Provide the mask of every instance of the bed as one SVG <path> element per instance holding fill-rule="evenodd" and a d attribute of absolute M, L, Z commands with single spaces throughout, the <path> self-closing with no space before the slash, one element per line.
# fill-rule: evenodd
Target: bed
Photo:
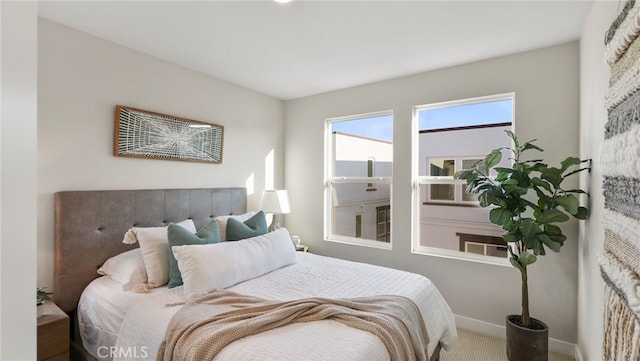
<path fill-rule="evenodd" d="M 154 359 L 168 327 L 176 314 L 182 312 L 188 289 L 187 284 L 169 289 L 165 286 L 155 288 L 143 294 L 126 290 L 110 276 L 100 277 L 97 272 L 105 262 L 115 256 L 135 252 L 137 245 L 123 244 L 123 237 L 131 227 L 162 227 L 185 220 L 191 220 L 197 229 L 201 229 L 220 216 L 246 214 L 246 188 L 197 189 L 74 191 L 55 193 L 55 251 L 54 300 L 58 306 L 70 315 L 74 323 L 72 341 L 86 359 Z M 228 287 L 227 291 L 275 302 L 287 302 L 314 297 L 342 299 L 392 294 L 414 301 L 424 321 L 428 335 L 427 355 L 431 361 L 438 360 L 441 348 L 447 348 L 455 341 L 456 333 L 451 311 L 435 286 L 424 276 L 367 264 L 351 262 L 303 252 L 293 252 L 296 259 L 293 263 Z M 216 355 L 215 360 L 290 359 L 328 360 L 333 359 L 388 360 L 389 354 L 383 342 L 372 333 L 343 325 L 331 319 L 311 322 L 292 323 L 240 339 L 229 344 Z"/>

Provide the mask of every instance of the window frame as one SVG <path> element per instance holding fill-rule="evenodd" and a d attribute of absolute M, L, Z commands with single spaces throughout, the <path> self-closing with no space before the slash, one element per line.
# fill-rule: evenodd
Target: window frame
<path fill-rule="evenodd" d="M 456 188 L 466 185 L 465 180 L 457 180 L 450 176 L 419 176 L 420 162 L 425 160 L 420 159 L 420 128 L 419 115 L 421 111 L 426 110 L 489 102 L 510 99 L 512 103 L 511 130 L 515 129 L 515 92 L 499 94 L 419 105 L 413 106 L 411 127 L 412 131 L 411 141 L 412 147 L 412 208 L 411 215 L 412 219 L 411 234 L 411 253 L 467 261 L 511 267 L 508 257 L 502 258 L 482 255 L 441 248 L 420 245 L 421 207 L 425 198 L 421 193 L 420 186 L 434 184 L 453 184 Z M 495 226 L 496 230 L 490 230 L 490 226 L 483 223 L 476 226 L 488 235 L 502 235 L 500 227 Z M 439 201 L 427 205 L 445 205 L 450 206 L 463 205 Z M 475 158 L 475 155 L 466 155 L 459 158 L 470 159 Z M 458 158 L 453 156 L 437 156 L 437 158 Z M 478 202 L 466 202 L 471 205 Z M 485 158 L 481 155 L 480 159 Z"/>
<path fill-rule="evenodd" d="M 391 176 L 387 177 L 352 177 L 334 176 L 333 154 L 334 148 L 333 140 L 332 123 L 336 122 L 378 117 L 383 116 L 391 116 L 393 123 L 394 119 L 393 109 L 380 111 L 324 119 L 324 136 L 325 140 L 324 159 L 324 180 L 323 241 L 348 244 L 382 249 L 391 250 L 393 241 L 392 234 L 393 222 L 391 221 L 390 239 L 388 243 L 370 239 L 353 237 L 341 235 L 332 234 L 331 230 L 332 210 L 332 190 L 334 185 L 345 184 L 362 184 L 370 190 L 376 190 L 375 184 L 388 184 L 390 189 L 389 197 L 390 195 L 389 205 L 393 210 L 393 198 L 392 194 L 393 182 L 393 170 Z M 373 188 L 369 187 L 369 184 L 373 184 Z M 367 157 L 367 161 L 373 157 Z"/>
<path fill-rule="evenodd" d="M 456 183 L 452 183 L 449 181 L 454 181 L 453 176 L 434 176 L 430 175 L 424 176 L 418 176 L 418 182 L 422 185 L 429 185 L 429 190 L 422 204 L 435 205 L 460 206 L 470 206 L 479 207 L 479 202 L 477 199 L 473 201 L 465 201 L 463 196 L 465 183 L 463 182 L 461 187 Z M 431 196 L 431 185 L 442 185 L 452 184 L 454 187 L 454 200 L 433 199 Z M 454 164 L 454 173 L 462 169 L 464 160 L 474 160 L 478 159 L 482 160 L 485 156 L 472 156 L 459 156 L 443 157 L 439 156 L 426 158 L 427 165 L 430 165 L 430 159 L 440 159 L 453 160 Z M 427 172 L 430 173 L 430 167 L 427 167 Z M 439 182 L 442 180 L 446 180 L 446 182 Z"/>

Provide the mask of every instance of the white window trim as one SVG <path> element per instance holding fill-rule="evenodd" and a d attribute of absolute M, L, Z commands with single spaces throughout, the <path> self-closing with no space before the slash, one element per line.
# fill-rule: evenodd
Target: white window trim
<path fill-rule="evenodd" d="M 411 128 L 412 134 L 411 138 L 412 156 L 412 204 L 411 217 L 412 221 L 411 228 L 411 253 L 415 254 L 439 257 L 509 267 L 511 267 L 509 260 L 496 257 L 486 256 L 433 247 L 421 246 L 417 241 L 420 236 L 419 229 L 421 200 L 420 199 L 420 185 L 433 183 L 440 184 L 467 184 L 462 180 L 456 180 L 451 177 L 431 177 L 419 176 L 419 169 L 418 162 L 420 157 L 419 148 L 419 118 L 418 114 L 422 110 L 435 109 L 439 108 L 509 99 L 513 101 L 512 112 L 512 129 L 515 128 L 515 92 L 450 101 L 415 106 L 413 107 Z"/>
<path fill-rule="evenodd" d="M 333 142 L 333 137 L 330 136 L 331 122 L 344 121 L 381 116 L 393 116 L 393 110 L 380 111 L 325 119 L 324 132 L 325 141 L 324 158 L 324 197 L 323 228 L 323 239 L 326 241 L 381 249 L 392 250 L 393 238 L 392 232 L 389 243 L 361 238 L 351 237 L 331 234 L 331 190 L 333 184 L 365 184 L 372 183 L 392 185 L 393 176 L 389 177 L 334 177 L 332 164 Z M 391 191 L 390 196 L 390 204 L 392 210 L 393 208 L 393 197 Z M 393 229 L 393 216 L 392 214 L 391 227 L 391 233 Z"/>

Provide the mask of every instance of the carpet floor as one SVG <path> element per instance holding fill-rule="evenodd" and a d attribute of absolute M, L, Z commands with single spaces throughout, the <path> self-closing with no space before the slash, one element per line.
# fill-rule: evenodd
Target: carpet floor
<path fill-rule="evenodd" d="M 495 337 L 483 335 L 465 330 L 461 329 L 457 329 L 458 333 L 458 339 L 450 351 L 441 350 L 441 354 L 440 361 L 507 361 L 505 340 Z M 572 357 L 556 353 L 549 353 L 549 361 L 574 361 L 576 360 Z"/>

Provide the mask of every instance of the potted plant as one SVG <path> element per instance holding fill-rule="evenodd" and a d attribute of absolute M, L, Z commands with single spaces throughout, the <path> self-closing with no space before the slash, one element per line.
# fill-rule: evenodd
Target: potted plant
<path fill-rule="evenodd" d="M 524 160 L 524 153 L 533 150 L 542 152 L 544 150 L 534 144 L 535 139 L 521 144 L 513 132 L 505 131 L 513 143 L 513 147 L 501 147 L 493 150 L 469 169 L 464 169 L 455 173 L 454 178 L 466 180 L 467 192 L 478 194 L 479 204 L 483 207 L 493 206 L 488 215 L 491 223 L 498 225 L 505 231 L 503 238 L 507 243 L 510 263 L 520 272 L 522 281 L 521 285 L 522 311 L 521 315 L 508 315 L 506 319 L 507 356 L 510 361 L 527 360 L 548 360 L 548 327 L 542 322 L 529 316 L 529 307 L 527 267 L 536 262 L 538 256 L 546 255 L 546 248 L 558 253 L 566 239 L 561 228 L 557 224 L 568 221 L 571 215 L 578 219 L 587 219 L 588 209 L 579 205 L 579 201 L 576 195 L 587 193 L 579 189 L 563 189 L 563 183 L 568 177 L 591 168 L 582 166 L 590 160 L 581 160 L 575 157 L 568 157 L 561 162 L 559 167 L 551 167 L 540 159 Z M 502 157 L 502 152 L 505 148 L 511 154 L 513 165 L 509 168 L 499 167 Z"/>
<path fill-rule="evenodd" d="M 50 295 L 52 295 L 52 293 L 44 291 L 45 287 L 37 287 L 36 294 L 37 292 L 36 300 L 37 298 L 37 317 L 40 317 L 43 313 L 44 306 L 45 301 L 50 300 L 51 300 Z"/>

